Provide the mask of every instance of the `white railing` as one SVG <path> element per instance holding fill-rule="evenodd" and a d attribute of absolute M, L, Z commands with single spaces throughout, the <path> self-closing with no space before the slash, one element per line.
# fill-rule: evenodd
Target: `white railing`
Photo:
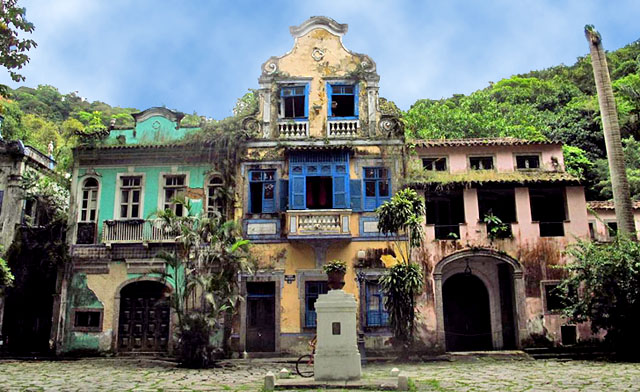
<path fill-rule="evenodd" d="M 280 138 L 290 139 L 301 138 L 305 138 L 309 136 L 308 125 L 308 121 L 302 121 L 282 120 L 278 122 L 278 130 Z"/>
<path fill-rule="evenodd" d="M 161 242 L 175 242 L 177 234 L 168 228 L 163 226 L 161 220 L 114 220 L 103 222 L 102 242 L 106 244 L 115 243 Z"/>
<path fill-rule="evenodd" d="M 333 138 L 344 138 L 357 137 L 359 132 L 359 120 L 328 120 L 328 137 Z"/>
<path fill-rule="evenodd" d="M 303 236 L 306 235 L 341 235 L 350 233 L 349 222 L 351 210 L 338 210 L 336 211 L 288 211 L 289 227 L 289 235 Z"/>

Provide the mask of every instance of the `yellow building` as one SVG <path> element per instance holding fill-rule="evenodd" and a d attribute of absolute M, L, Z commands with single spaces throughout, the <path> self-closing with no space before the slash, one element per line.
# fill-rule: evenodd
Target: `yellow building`
<path fill-rule="evenodd" d="M 247 145 L 247 154 L 239 170 L 236 218 L 242 221 L 245 236 L 253 241 L 253 255 L 258 259 L 259 270 L 242 277 L 241 290 L 246 299 L 241 306 L 233 337 L 237 350 L 249 352 L 300 352 L 308 350 L 307 342 L 315 335 L 315 298 L 328 290 L 322 264 L 337 258 L 348 264 L 344 290 L 355 295 L 359 302 L 359 325 L 370 347 L 383 343 L 375 337 L 389 336 L 388 319 L 376 284 L 381 271 L 379 255 L 388 252 L 389 242 L 378 231 L 375 210 L 397 190 L 399 178 L 403 176 L 403 131 L 397 119 L 381 114 L 378 102 L 378 77 L 375 62 L 366 55 L 354 53 L 343 47 L 342 38 L 348 27 L 325 17 L 313 17 L 300 25 L 289 28 L 294 40 L 293 48 L 283 56 L 270 58 L 263 64 L 259 82 L 259 112 L 244 123 L 261 136 Z"/>

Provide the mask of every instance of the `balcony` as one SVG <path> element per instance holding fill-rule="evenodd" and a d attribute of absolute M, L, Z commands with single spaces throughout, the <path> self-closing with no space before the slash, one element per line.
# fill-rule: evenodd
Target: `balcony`
<path fill-rule="evenodd" d="M 161 220 L 146 220 L 137 219 L 133 220 L 116 220 L 106 221 L 103 223 L 102 238 L 102 242 L 108 245 L 115 243 L 170 243 L 175 242 L 178 234 L 163 226 Z"/>
<path fill-rule="evenodd" d="M 351 209 L 333 209 L 331 210 L 303 210 L 299 211 L 291 210 L 287 211 L 287 228 L 288 238 L 292 239 L 301 238 L 299 239 L 310 238 L 351 238 L 350 224 Z"/>
<path fill-rule="evenodd" d="M 308 121 L 282 120 L 278 120 L 278 133 L 280 138 L 285 139 L 298 139 L 307 138 L 309 135 L 309 130 Z"/>
<path fill-rule="evenodd" d="M 357 137 L 359 132 L 359 120 L 355 119 L 345 120 L 334 120 L 328 119 L 328 138 L 350 138 Z"/>

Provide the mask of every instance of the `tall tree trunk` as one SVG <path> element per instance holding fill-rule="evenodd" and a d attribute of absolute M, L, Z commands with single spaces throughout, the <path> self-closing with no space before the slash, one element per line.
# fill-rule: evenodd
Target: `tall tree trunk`
<path fill-rule="evenodd" d="M 606 147 L 616 216 L 619 232 L 630 235 L 632 239 L 636 239 L 635 228 L 629 184 L 627 179 L 616 106 L 611 84 L 605 53 L 601 43 L 601 36 L 592 25 L 586 25 L 585 30 L 585 35 L 589 44 L 594 75 L 603 126 Z"/>

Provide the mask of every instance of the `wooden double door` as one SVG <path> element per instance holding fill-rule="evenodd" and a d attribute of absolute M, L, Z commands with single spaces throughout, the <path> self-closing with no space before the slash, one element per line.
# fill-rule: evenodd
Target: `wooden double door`
<path fill-rule="evenodd" d="M 164 297 L 165 286 L 158 282 L 150 281 L 134 282 L 124 287 L 121 292 L 118 333 L 118 352 L 167 352 L 168 344 L 170 328 L 170 309 L 168 301 Z"/>
<path fill-rule="evenodd" d="M 247 282 L 247 288 L 246 351 L 251 352 L 275 352 L 275 282 Z"/>

